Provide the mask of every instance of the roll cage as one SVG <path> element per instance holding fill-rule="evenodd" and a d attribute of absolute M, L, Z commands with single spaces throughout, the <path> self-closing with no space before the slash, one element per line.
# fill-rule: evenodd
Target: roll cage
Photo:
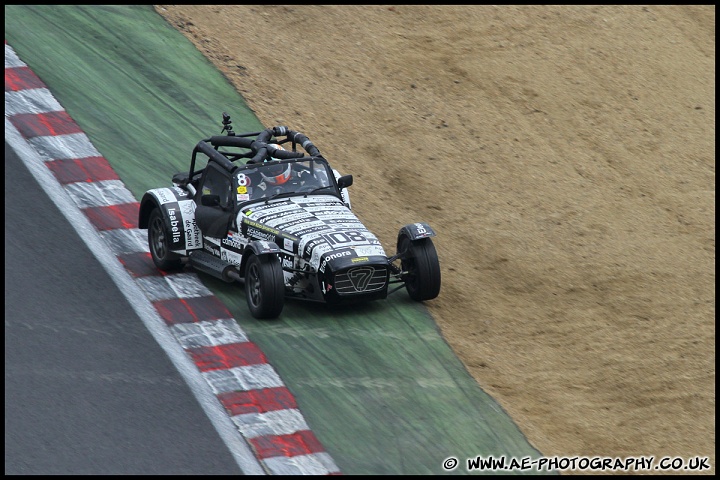
<path fill-rule="evenodd" d="M 350 175 L 336 179 L 327 161 L 306 135 L 283 126 L 268 128 L 262 131 L 237 134 L 232 130 L 230 116 L 223 112 L 223 131 L 228 134 L 209 137 L 200 141 L 193 149 L 189 171 L 179 173 L 173 176 L 173 183 L 183 187 L 189 187 L 195 196 L 201 182 L 205 182 L 206 172 L 210 163 L 218 167 L 212 169 L 223 171 L 231 180 L 232 191 L 238 190 L 237 200 L 220 198 L 219 205 L 225 208 L 232 204 L 236 204 L 236 209 L 246 202 L 258 200 L 257 197 L 240 200 L 240 193 L 242 185 L 238 185 L 238 174 L 248 174 L 257 173 L 272 165 L 292 164 L 292 168 L 297 171 L 304 170 L 314 175 L 317 170 L 324 171 L 324 184 L 315 189 L 320 194 L 330 194 L 343 199 L 340 189 L 350 186 L 352 179 Z M 280 193 L 287 195 L 311 193 L 309 190 L 304 192 L 270 192 L 260 198 L 275 198 Z M 207 157 L 207 164 L 198 169 L 198 152 Z M 291 143 L 291 149 L 279 148 L 279 145 Z M 201 189 L 196 198 L 199 204 L 203 195 Z M 203 201 L 207 206 L 216 200 L 212 198 Z M 298 146 L 302 147 L 304 151 L 298 151 Z"/>

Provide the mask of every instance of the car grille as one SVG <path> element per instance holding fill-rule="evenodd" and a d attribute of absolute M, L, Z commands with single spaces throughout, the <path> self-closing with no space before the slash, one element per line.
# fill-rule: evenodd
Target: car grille
<path fill-rule="evenodd" d="M 373 292 L 384 288 L 387 282 L 387 268 L 378 266 L 358 266 L 335 274 L 335 289 L 338 294 L 346 295 Z"/>

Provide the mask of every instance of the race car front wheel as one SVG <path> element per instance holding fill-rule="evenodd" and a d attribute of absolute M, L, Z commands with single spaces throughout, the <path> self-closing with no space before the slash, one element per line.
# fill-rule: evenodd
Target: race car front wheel
<path fill-rule="evenodd" d="M 438 256 L 431 238 L 425 238 L 418 240 L 412 241 L 407 237 L 403 237 L 400 242 L 399 251 L 405 253 L 401 261 L 401 267 L 404 274 L 405 286 L 410 297 L 416 301 L 430 300 L 438 296 L 441 283 L 441 276 Z"/>
<path fill-rule="evenodd" d="M 249 310 L 254 317 L 260 319 L 271 319 L 279 316 L 284 306 L 284 277 L 279 258 L 274 255 L 265 255 L 261 256 L 251 255 L 247 260 L 245 275 L 245 289 Z"/>
<path fill-rule="evenodd" d="M 149 248 L 153 261 L 158 268 L 165 271 L 169 271 L 181 268 L 182 262 L 179 256 L 171 252 L 169 248 L 169 238 L 163 216 L 159 208 L 155 208 L 150 214 L 148 226 L 148 240 Z"/>

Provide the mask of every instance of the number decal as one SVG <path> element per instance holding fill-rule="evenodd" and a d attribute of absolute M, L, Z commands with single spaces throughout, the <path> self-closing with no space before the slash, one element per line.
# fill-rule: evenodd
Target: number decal
<path fill-rule="evenodd" d="M 240 187 L 246 187 L 252 184 L 250 178 L 243 173 L 239 173 L 236 178 L 237 178 L 237 182 Z M 246 192 L 242 192 L 238 191 L 238 193 L 244 193 Z"/>
<path fill-rule="evenodd" d="M 355 242 L 367 242 L 366 238 L 358 231 L 346 231 L 344 232 L 335 232 L 323 234 L 322 237 L 324 239 L 331 245 L 336 245 Z"/>
<path fill-rule="evenodd" d="M 351 282 L 356 291 L 360 292 L 366 289 L 372 277 L 373 271 L 372 267 L 360 267 L 352 269 L 347 273 Z"/>

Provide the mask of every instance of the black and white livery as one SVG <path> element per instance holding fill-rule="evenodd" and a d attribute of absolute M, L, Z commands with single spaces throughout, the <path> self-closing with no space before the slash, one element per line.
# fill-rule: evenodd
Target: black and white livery
<path fill-rule="evenodd" d="M 148 230 L 149 249 L 155 265 L 163 271 L 182 269 L 188 264 L 193 268 L 226 281 L 244 283 L 249 310 L 255 318 L 270 319 L 280 316 L 286 298 L 335 303 L 383 299 L 404 286 L 412 300 L 421 301 L 437 298 L 441 283 L 439 261 L 432 239 L 435 233 L 429 225 L 420 222 L 406 225 L 399 229 L 395 255 L 388 256 L 375 235 L 366 228 L 352 212 L 348 189 L 353 182 L 352 175 L 341 175 L 329 165 L 318 149 L 304 134 L 279 126 L 257 132 L 237 134 L 233 132 L 230 117 L 224 113 L 222 134 L 201 140 L 192 151 L 189 171 L 175 174 L 170 187 L 149 190 L 142 197 L 139 214 L 139 228 Z"/>

